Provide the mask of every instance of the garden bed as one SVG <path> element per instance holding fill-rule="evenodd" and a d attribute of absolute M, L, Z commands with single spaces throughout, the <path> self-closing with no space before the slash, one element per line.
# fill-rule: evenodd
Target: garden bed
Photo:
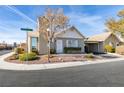
<path fill-rule="evenodd" d="M 74 62 L 80 61 L 84 62 L 82 61 L 95 60 L 100 59 L 98 56 L 86 54 L 62 54 L 58 55 L 51 55 L 50 62 L 50 63 L 54 63 L 69 62 Z M 36 60 L 28 61 L 29 62 L 17 60 L 12 60 L 10 59 L 11 57 L 6 58 L 5 61 L 12 63 L 25 64 L 43 64 L 48 63 L 48 59 L 47 55 L 38 55 L 38 58 Z"/>

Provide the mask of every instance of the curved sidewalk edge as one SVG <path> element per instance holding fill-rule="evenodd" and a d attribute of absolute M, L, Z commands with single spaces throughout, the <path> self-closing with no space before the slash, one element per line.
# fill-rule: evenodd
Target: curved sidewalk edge
<path fill-rule="evenodd" d="M 0 57 L 0 69 L 9 70 L 39 70 L 52 69 L 66 67 L 70 67 L 79 66 L 93 64 L 97 64 L 109 62 L 114 62 L 124 60 L 124 58 L 120 58 L 105 60 L 98 60 L 94 62 L 95 61 L 86 61 L 80 62 L 82 61 L 74 62 L 70 62 L 62 63 L 58 63 L 44 64 L 28 64 L 30 65 L 26 64 L 18 64 L 6 62 L 5 63 L 4 58 L 5 58 L 13 54 L 14 53 L 9 53 Z"/>

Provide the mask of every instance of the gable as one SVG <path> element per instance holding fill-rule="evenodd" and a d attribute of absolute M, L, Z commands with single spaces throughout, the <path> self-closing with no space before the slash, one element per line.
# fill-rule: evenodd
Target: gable
<path fill-rule="evenodd" d="M 105 41 L 105 43 L 111 42 L 110 41 L 115 43 L 119 43 L 120 41 L 117 37 L 116 35 L 111 34 Z"/>
<path fill-rule="evenodd" d="M 81 38 L 79 39 L 85 38 L 79 33 L 81 32 L 79 32 L 75 29 L 69 29 L 65 31 L 64 31 L 60 34 L 59 34 L 55 37 L 66 38 Z"/>

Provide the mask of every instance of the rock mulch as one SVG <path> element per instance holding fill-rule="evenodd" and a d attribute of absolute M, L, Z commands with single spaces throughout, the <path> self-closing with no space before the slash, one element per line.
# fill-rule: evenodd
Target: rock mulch
<path fill-rule="evenodd" d="M 96 56 L 92 57 L 94 58 L 89 58 L 85 57 L 85 54 L 60 54 L 56 55 L 51 55 L 52 57 L 50 59 L 50 63 L 54 63 L 69 62 L 74 62 L 81 61 L 84 62 L 82 61 L 95 60 L 100 59 L 100 57 Z M 14 60 L 10 60 L 10 57 L 9 57 L 4 60 L 11 63 L 26 64 L 44 64 L 48 63 L 48 57 L 45 55 L 39 55 L 37 60 L 29 61 L 28 62 L 24 61 Z"/>

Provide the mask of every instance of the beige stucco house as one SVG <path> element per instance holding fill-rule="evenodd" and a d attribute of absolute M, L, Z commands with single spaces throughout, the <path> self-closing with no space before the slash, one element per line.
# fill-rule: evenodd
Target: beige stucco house
<path fill-rule="evenodd" d="M 85 37 L 78 31 L 79 30 L 75 28 L 77 27 L 72 26 L 66 29 L 67 30 L 60 31 L 55 33 L 55 37 L 54 41 L 51 45 L 51 48 L 55 49 L 56 53 L 64 53 L 64 48 L 67 47 L 80 48 L 80 50 L 81 48 L 80 53 L 84 53 L 84 41 Z M 40 55 L 41 54 L 47 54 L 48 50 L 48 44 L 45 36 L 43 32 L 42 34 L 43 30 L 42 32 L 40 28 L 41 25 L 39 21 L 38 23 L 38 29 L 37 31 L 29 32 L 28 33 L 28 51 L 31 52 L 33 48 L 37 49 Z M 78 52 L 79 54 L 79 51 Z"/>
<path fill-rule="evenodd" d="M 121 42 L 121 40 L 114 34 L 110 32 L 106 32 L 101 34 L 100 34 L 89 37 L 85 42 L 85 46 L 86 44 L 85 48 L 86 52 L 100 53 L 104 53 L 105 51 L 104 47 L 106 46 L 104 45 L 110 45 L 115 48 L 117 47 L 115 46 L 118 46 Z"/>

